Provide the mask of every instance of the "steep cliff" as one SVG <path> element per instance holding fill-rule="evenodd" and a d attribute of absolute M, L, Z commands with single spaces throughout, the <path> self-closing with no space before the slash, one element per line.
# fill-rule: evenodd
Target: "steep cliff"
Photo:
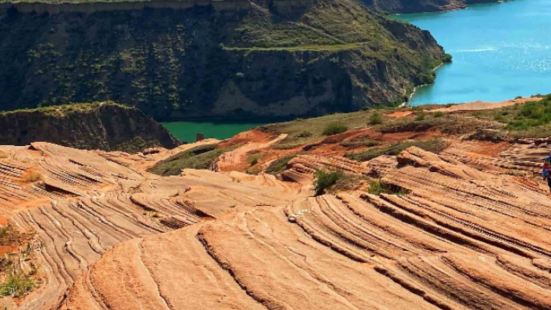
<path fill-rule="evenodd" d="M 404 13 L 424 12 L 435 11 L 449 10 L 463 8 L 470 4 L 496 2 L 500 0 L 363 0 L 365 4 L 372 8 L 385 12 Z"/>
<path fill-rule="evenodd" d="M 177 146 L 179 142 L 174 138 L 159 124 L 136 109 L 109 102 L 104 103 L 82 104 L 76 104 L 0 113 L 0 144 L 13 145 L 27 145 L 34 141 L 45 141 L 73 147 L 89 149 L 120 150 L 132 152 L 141 150 L 146 147 L 159 146 L 170 148 Z"/>
<path fill-rule="evenodd" d="M 165 2 L 88 4 L 82 7 L 76 4 L 59 6 L 51 4 L 5 4 L 0 19 L 0 109 L 9 109 L 36 106 L 41 103 L 51 104 L 107 100 L 134 104 L 146 113 L 160 120 L 203 118 L 251 118 L 255 117 L 284 118 L 356 110 L 370 105 L 402 102 L 416 85 L 433 82 L 432 68 L 444 59 L 444 53 L 429 33 L 376 15 L 354 0 L 309 0 L 305 1 L 265 0 L 206 1 L 193 5 L 181 4 L 185 2 Z"/>

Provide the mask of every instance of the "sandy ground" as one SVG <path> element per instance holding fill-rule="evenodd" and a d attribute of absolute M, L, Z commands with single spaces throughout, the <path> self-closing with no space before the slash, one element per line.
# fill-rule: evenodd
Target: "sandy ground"
<path fill-rule="evenodd" d="M 512 106 L 516 104 L 523 104 L 529 102 L 537 102 L 543 99 L 540 97 L 530 97 L 528 98 L 521 98 L 499 102 L 487 102 L 477 101 L 469 103 L 459 104 L 444 108 L 438 108 L 430 110 L 430 112 L 445 112 L 443 113 L 452 112 L 472 111 L 483 110 L 488 110 L 505 107 Z"/>

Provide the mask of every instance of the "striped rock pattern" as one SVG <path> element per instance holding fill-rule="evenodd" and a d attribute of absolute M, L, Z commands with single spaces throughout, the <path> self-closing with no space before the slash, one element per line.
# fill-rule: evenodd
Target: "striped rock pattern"
<path fill-rule="evenodd" d="M 108 251 L 76 281 L 62 305 L 67 309 L 180 309 L 184 308 L 245 309 L 265 308 L 272 309 L 496 309 L 551 309 L 551 200 L 540 188 L 520 181 L 518 176 L 477 169 L 451 157 L 452 148 L 440 156 L 412 147 L 397 156 L 395 168 L 382 170 L 383 182 L 409 190 L 408 194 L 400 195 L 351 192 L 315 197 L 294 197 L 285 203 L 261 205 L 252 208 L 240 203 L 215 218 L 167 233 L 144 236 L 121 244 Z"/>
<path fill-rule="evenodd" d="M 124 164 L 138 163 L 138 158 L 116 159 L 124 154 L 77 150 L 46 143 L 36 143 L 28 147 L 0 147 L 0 214 L 10 220 L 19 230 L 33 232 L 35 236 L 33 243 L 33 264 L 37 266 L 37 273 L 39 286 L 16 305 L 12 300 L 0 299 L 0 304 L 9 308 L 28 309 L 57 309 L 65 302 L 68 289 L 80 283 L 92 288 L 95 282 L 79 282 L 88 271 L 89 266 L 107 254 L 112 247 L 125 241 L 150 235 L 156 235 L 204 221 L 212 221 L 233 208 L 286 204 L 302 194 L 299 185 L 284 183 L 271 176 L 252 176 L 234 172 L 228 173 L 188 170 L 182 176 L 162 178 Z M 24 177 L 29 170 L 33 172 L 32 177 Z M 125 276 L 111 273 L 110 277 Z"/>

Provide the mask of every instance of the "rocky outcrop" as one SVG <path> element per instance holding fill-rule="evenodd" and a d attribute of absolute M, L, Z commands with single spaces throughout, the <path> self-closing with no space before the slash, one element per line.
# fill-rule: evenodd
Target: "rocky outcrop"
<path fill-rule="evenodd" d="M 163 127 L 152 119 L 136 109 L 109 102 L 104 103 L 82 104 L 67 105 L 0 113 L 0 144 L 13 145 L 27 145 L 35 141 L 45 141 L 73 147 L 88 149 L 121 150 L 132 152 L 140 151 L 147 147 L 160 146 L 172 149 L 180 143 Z"/>
<path fill-rule="evenodd" d="M 252 208 L 242 205 L 214 220 L 201 222 L 167 234 L 151 235 L 124 243 L 107 252 L 75 283 L 64 304 L 65 309 L 121 308 L 200 308 L 205 306 L 217 308 L 281 308 L 322 309 L 355 308 L 365 309 L 382 307 L 415 309 L 508 308 L 546 309 L 551 307 L 549 266 L 551 244 L 547 237 L 551 204 L 545 193 L 536 188 L 519 183 L 515 177 L 479 171 L 456 161 L 412 147 L 399 155 L 398 160 L 403 165 L 393 167 L 384 177 L 384 181 L 412 190 L 409 194 L 399 195 L 387 194 L 375 195 L 359 192 L 304 198 L 297 197 L 289 204 Z"/>
<path fill-rule="evenodd" d="M 287 178 L 303 182 L 283 182 L 270 175 L 185 169 L 179 176 L 162 177 L 146 172 L 148 166 L 173 154 L 174 150 L 161 150 L 156 154 L 130 154 L 115 152 L 77 150 L 48 143 L 33 143 L 29 146 L 0 146 L 0 220 L 8 219 L 17 230 L 34 233 L 33 241 L 25 251 L 26 263 L 35 266 L 29 274 L 37 286 L 17 300 L 10 298 L 0 299 L 0 306 L 21 309 L 265 309 L 299 308 L 304 309 L 392 308 L 401 309 L 461 309 L 465 308 L 546 309 L 551 308 L 551 242 L 547 236 L 551 222 L 551 205 L 546 186 L 536 172 L 551 145 L 550 139 L 527 140 L 517 144 L 467 141 L 450 135 L 448 146 L 438 154 L 413 146 L 393 155 L 385 155 L 360 163 L 341 157 L 337 146 L 325 149 L 295 148 L 302 153 L 287 163 Z M 310 175 L 319 170 L 341 170 L 354 182 L 372 181 L 373 177 L 388 190 L 372 194 L 370 190 L 343 189 L 331 195 L 312 196 Z M 243 144 L 219 162 L 232 164 L 246 160 L 246 154 L 273 146 L 266 136 L 249 133 L 234 138 Z M 324 142 L 337 144 L 358 134 L 373 133 L 371 127 L 325 138 Z M 180 146 L 178 151 L 186 151 L 201 144 Z M 393 139 L 404 140 L 407 135 L 398 135 Z"/>
<path fill-rule="evenodd" d="M 188 226 L 203 221 L 211 221 L 237 206 L 275 205 L 288 202 L 295 197 L 301 196 L 297 184 L 286 184 L 277 180 L 272 176 L 252 176 L 234 172 L 225 174 L 206 171 L 188 171 L 181 177 L 160 178 L 139 169 L 139 164 L 148 159 L 141 155 L 130 155 L 118 152 L 109 153 L 74 149 L 48 143 L 33 143 L 30 147 L 0 146 L 0 217 L 4 222 L 7 217 L 19 231 L 33 231 L 35 238 L 33 245 L 27 249 L 36 267 L 33 277 L 38 286 L 17 305 L 10 306 L 11 298 L 0 299 L 0 307 L 10 309 L 57 309 L 65 299 L 68 288 L 83 284 L 81 276 L 87 272 L 88 268 L 116 244 L 143 236 L 157 234 Z M 227 291 L 221 288 L 222 292 L 244 296 L 246 303 L 248 297 L 238 289 Z M 182 260 L 183 264 L 198 262 L 205 256 L 196 256 L 194 261 Z M 31 170 L 37 177 L 31 180 L 24 176 Z M 228 278 L 224 270 L 213 270 L 217 274 Z M 129 249 L 125 255 L 136 258 L 134 251 Z M 153 285 L 143 289 L 145 294 L 150 294 Z M 179 247 L 168 246 L 165 250 L 172 251 Z M 81 305 L 82 309 L 96 309 L 91 306 Z M 249 300 L 246 304 L 255 304 Z M 126 300 L 130 306 L 131 300 Z"/>
<path fill-rule="evenodd" d="M 285 118 L 355 110 L 371 105 L 403 102 L 415 86 L 433 81 L 432 69 L 444 60 L 444 53 L 429 33 L 412 26 L 388 20 L 371 12 L 353 0 L 319 0 L 315 1 L 255 0 L 251 1 L 183 1 L 182 7 L 162 6 L 162 2 L 144 2 L 145 9 L 125 7 L 125 3 L 110 2 L 83 12 L 63 11 L 44 13 L 60 8 L 50 4 L 40 4 L 51 8 L 36 14 L 40 9 L 22 9 L 22 4 L 3 9 L 0 18 L 0 109 L 8 109 L 37 106 L 41 103 L 54 104 L 95 101 L 108 99 L 135 105 L 158 120 L 193 118 Z M 103 5 L 117 8 L 101 9 Z M 227 11 L 219 8 L 227 4 Z"/>
<path fill-rule="evenodd" d="M 470 4 L 497 2 L 500 0 L 362 0 L 368 6 L 375 9 L 386 12 L 401 13 L 407 13 L 424 12 L 450 10 L 464 8 Z"/>

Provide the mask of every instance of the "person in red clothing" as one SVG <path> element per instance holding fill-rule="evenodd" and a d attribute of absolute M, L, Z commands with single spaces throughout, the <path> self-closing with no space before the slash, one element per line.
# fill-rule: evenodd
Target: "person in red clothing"
<path fill-rule="evenodd" d="M 549 156 L 544 159 L 544 162 L 542 170 L 542 175 L 545 181 L 546 179 L 550 190 L 550 195 L 551 193 L 551 154 L 550 152 Z"/>

